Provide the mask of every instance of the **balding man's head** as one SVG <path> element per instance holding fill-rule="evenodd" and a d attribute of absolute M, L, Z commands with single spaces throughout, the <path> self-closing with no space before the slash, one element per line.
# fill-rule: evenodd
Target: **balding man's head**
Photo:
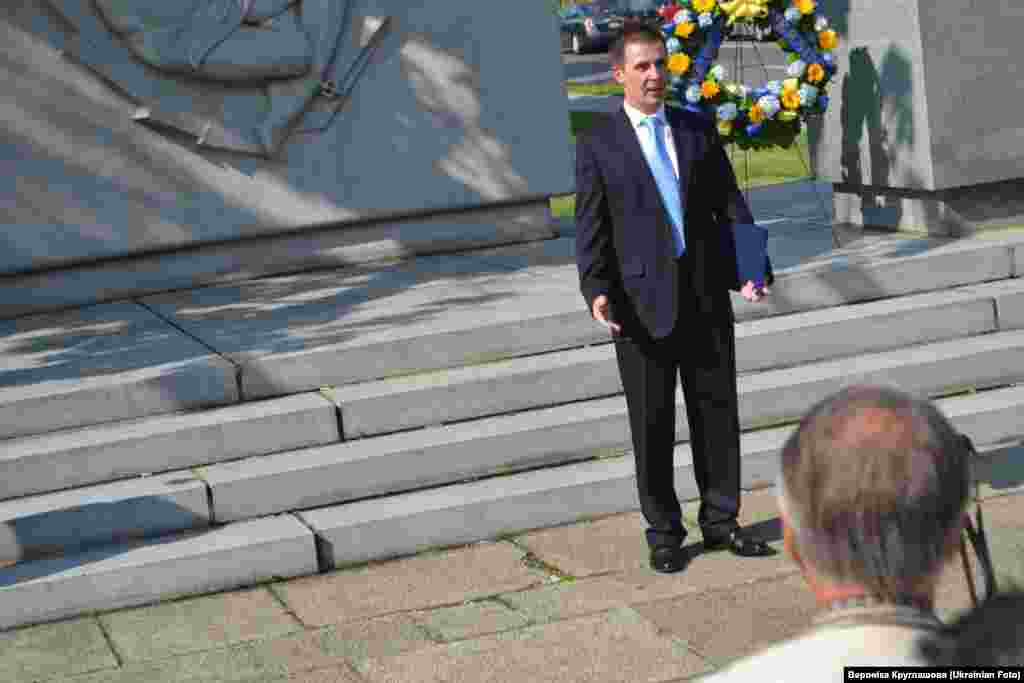
<path fill-rule="evenodd" d="M 969 478 L 967 452 L 957 432 L 931 404 L 890 388 L 862 386 L 846 389 L 814 407 L 787 442 L 782 453 L 780 502 L 802 557 L 818 575 L 840 583 L 852 583 L 866 587 L 881 599 L 893 599 L 908 595 L 924 578 L 935 575 L 944 563 L 960 525 L 967 498 Z"/>

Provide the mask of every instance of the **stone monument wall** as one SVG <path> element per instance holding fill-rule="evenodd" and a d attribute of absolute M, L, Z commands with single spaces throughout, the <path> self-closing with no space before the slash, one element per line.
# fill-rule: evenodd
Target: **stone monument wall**
<path fill-rule="evenodd" d="M 7 92 L 0 106 L 0 155 L 6 170 L 0 195 L 4 208 L 0 273 L 6 292 L 0 299 L 0 315 L 224 279 L 553 236 L 547 197 L 572 191 L 573 184 L 557 23 L 546 2 L 502 4 L 463 0 L 413 3 L 393 0 L 19 0 L 0 9 L 0 68 Z M 49 294 L 27 292 L 49 282 Z M 52 289 L 64 277 L 65 293 Z"/>

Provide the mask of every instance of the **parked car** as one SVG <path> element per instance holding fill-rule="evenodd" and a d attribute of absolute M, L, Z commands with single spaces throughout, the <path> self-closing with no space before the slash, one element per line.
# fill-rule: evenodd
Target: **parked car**
<path fill-rule="evenodd" d="M 616 5 L 619 13 L 626 19 L 635 20 L 655 24 L 659 24 L 661 20 L 661 10 L 664 4 L 663 0 L 617 0 Z"/>
<path fill-rule="evenodd" d="M 569 50 L 575 54 L 600 50 L 606 50 L 622 29 L 622 17 L 603 6 L 577 5 L 568 8 L 560 13 L 562 51 Z"/>

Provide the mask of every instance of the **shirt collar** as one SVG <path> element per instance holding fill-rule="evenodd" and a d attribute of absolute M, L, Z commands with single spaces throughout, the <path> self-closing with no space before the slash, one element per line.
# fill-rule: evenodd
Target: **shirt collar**
<path fill-rule="evenodd" d="M 640 127 L 648 115 L 633 107 L 629 103 L 623 102 L 624 111 L 631 122 L 634 128 Z M 654 114 L 661 122 L 667 126 L 667 122 L 665 110 L 663 103 Z"/>

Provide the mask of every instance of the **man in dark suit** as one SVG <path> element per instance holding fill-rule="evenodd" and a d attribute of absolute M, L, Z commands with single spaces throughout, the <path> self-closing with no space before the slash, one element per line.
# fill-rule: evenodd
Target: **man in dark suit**
<path fill-rule="evenodd" d="M 609 327 L 616 344 L 617 359 L 627 401 L 641 509 L 649 525 L 646 534 L 652 568 L 663 573 L 682 570 L 688 559 L 681 547 L 686 534 L 673 481 L 676 373 L 680 375 L 687 412 L 695 475 L 701 498 L 699 517 L 705 548 L 725 547 L 742 556 L 772 554 L 765 543 L 739 527 L 740 461 L 733 312 L 728 290 L 740 290 L 747 300 L 756 301 L 768 293 L 764 286 L 738 282 L 733 223 L 754 223 L 712 121 L 696 113 L 662 105 L 668 81 L 666 49 L 660 32 L 647 26 L 629 27 L 609 51 L 614 75 L 625 91 L 624 107 L 577 139 L 576 187 L 577 257 L 582 293 L 594 318 Z"/>

